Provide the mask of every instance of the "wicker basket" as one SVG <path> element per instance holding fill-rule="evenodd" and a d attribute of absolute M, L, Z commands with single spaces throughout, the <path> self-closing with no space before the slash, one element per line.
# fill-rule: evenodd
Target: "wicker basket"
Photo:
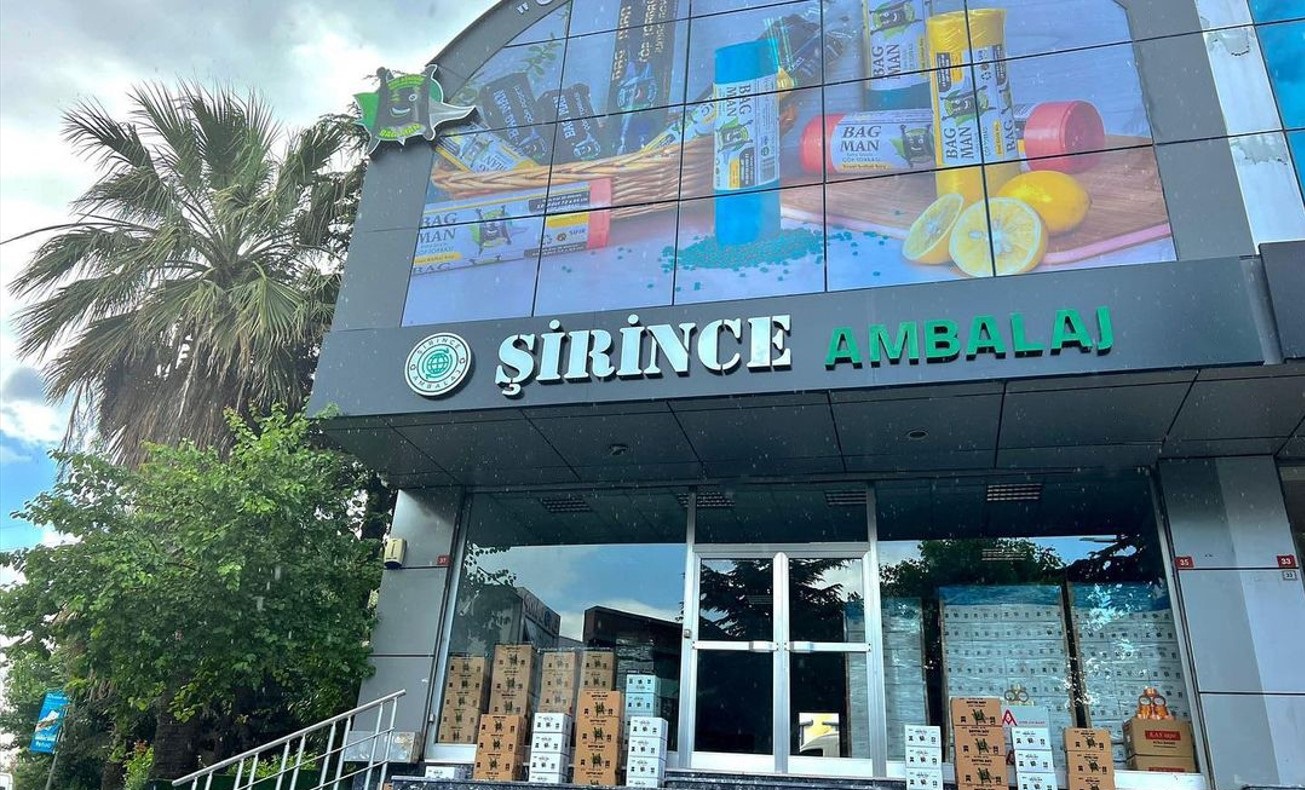
<path fill-rule="evenodd" d="M 680 156 L 681 147 L 674 145 L 652 151 L 640 152 L 598 160 L 554 165 L 551 169 L 551 183 L 558 185 L 609 179 L 612 189 L 613 218 L 621 219 L 673 209 L 682 189 L 687 194 L 710 196 L 713 173 L 713 139 L 708 136 L 688 141 L 683 147 L 683 162 Z M 435 184 L 455 199 L 512 191 L 549 188 L 550 183 L 550 167 L 535 166 L 496 172 L 462 172 L 442 161 L 433 178 Z"/>

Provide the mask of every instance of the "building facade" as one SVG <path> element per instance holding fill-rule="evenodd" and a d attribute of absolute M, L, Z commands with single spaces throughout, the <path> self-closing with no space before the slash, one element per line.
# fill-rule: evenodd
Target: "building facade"
<path fill-rule="evenodd" d="M 475 746 L 453 742 L 439 722 L 450 655 L 488 655 L 497 644 L 614 650 L 618 675 L 657 674 L 665 689 L 673 768 L 751 773 L 904 778 L 906 724 L 946 724 L 950 696 L 998 696 L 1050 725 L 1110 728 L 1120 788 L 1305 784 L 1305 588 L 1299 567 L 1305 505 L 1305 6 L 1297 0 L 525 0 L 497 5 L 434 59 L 440 92 L 382 86 L 377 113 L 401 127 L 412 112 L 448 115 L 434 141 L 380 142 L 369 165 L 334 323 L 323 347 L 311 406 L 329 436 L 401 489 L 392 527 L 407 553 L 383 578 L 367 699 L 406 688 L 397 727 L 411 735 L 413 762 L 471 762 Z M 1130 770 L 1121 727 L 1153 691 L 1196 735 L 1190 773 L 1157 775 Z"/>

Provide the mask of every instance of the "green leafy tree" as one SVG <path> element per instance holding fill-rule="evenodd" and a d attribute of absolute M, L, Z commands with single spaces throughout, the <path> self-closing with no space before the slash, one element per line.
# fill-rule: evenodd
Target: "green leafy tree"
<path fill-rule="evenodd" d="M 37 300 L 16 317 L 22 355 L 53 358 L 46 367 L 48 395 L 53 399 L 73 398 L 73 425 L 91 425 L 115 459 L 140 462 L 145 442 L 172 443 L 188 438 L 202 446 L 230 444 L 223 410 L 230 407 L 245 417 L 265 415 L 277 402 L 296 412 L 306 399 L 319 343 L 329 325 L 339 285 L 339 265 L 356 206 L 362 168 L 347 161 L 356 136 L 341 116 L 328 116 L 301 132 L 286 135 L 258 97 L 188 85 L 175 89 L 152 85 L 134 88 L 127 120 L 114 119 L 99 103 L 82 103 L 64 116 L 64 138 L 102 171 L 99 180 L 72 205 L 76 220 L 32 233 L 53 233 L 12 285 L 14 295 Z"/>
<path fill-rule="evenodd" d="M 360 470 L 341 455 L 311 446 L 307 420 L 276 410 L 252 428 L 230 411 L 227 420 L 235 442 L 228 456 L 186 441 L 177 447 L 155 446 L 140 466 L 117 465 L 88 454 L 59 455 L 67 471 L 51 490 L 32 501 L 18 516 L 71 537 L 73 542 L 55 547 L 39 547 L 0 557 L 24 574 L 25 581 L 0 591 L 0 636 L 17 640 L 17 651 L 33 655 L 54 646 L 51 657 L 78 706 L 91 702 L 101 708 L 122 742 L 135 734 L 143 713 L 154 717 L 152 777 L 173 778 L 195 768 L 197 754 L 217 755 L 243 744 L 201 743 L 205 722 L 220 722 L 218 741 L 235 725 L 291 728 L 349 707 L 357 679 L 366 675 L 371 612 L 362 604 L 380 580 L 374 542 L 361 539 Z"/>

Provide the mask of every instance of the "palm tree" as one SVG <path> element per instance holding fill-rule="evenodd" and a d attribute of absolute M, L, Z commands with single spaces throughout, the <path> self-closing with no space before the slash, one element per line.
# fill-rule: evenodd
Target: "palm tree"
<path fill-rule="evenodd" d="M 265 414 L 278 401 L 297 411 L 306 399 L 319 342 L 328 327 L 338 289 L 341 254 L 352 217 L 361 168 L 347 162 L 353 135 L 339 117 L 327 117 L 302 132 L 284 133 L 259 97 L 187 85 L 174 89 L 151 84 L 133 89 L 128 120 L 115 120 L 99 102 L 81 103 L 64 116 L 63 137 L 101 169 L 99 180 L 73 204 L 77 220 L 33 233 L 53 232 L 12 286 L 14 294 L 39 299 L 20 313 L 16 321 L 23 356 L 55 355 L 46 368 L 48 397 L 73 399 L 73 424 L 90 422 L 109 453 L 131 464 L 142 459 L 142 441 L 169 443 L 188 438 L 202 445 L 225 446 L 230 440 L 222 409 L 230 407 L 245 415 Z"/>

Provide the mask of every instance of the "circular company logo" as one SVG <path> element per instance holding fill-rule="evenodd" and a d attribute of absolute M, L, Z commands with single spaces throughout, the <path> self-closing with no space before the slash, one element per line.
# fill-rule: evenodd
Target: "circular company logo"
<path fill-rule="evenodd" d="M 426 397 L 437 397 L 445 395 L 457 389 L 465 379 L 471 368 L 472 357 L 470 348 L 464 339 L 454 333 L 440 333 L 429 336 L 416 345 L 407 358 L 405 373 L 408 385 L 415 392 Z"/>

